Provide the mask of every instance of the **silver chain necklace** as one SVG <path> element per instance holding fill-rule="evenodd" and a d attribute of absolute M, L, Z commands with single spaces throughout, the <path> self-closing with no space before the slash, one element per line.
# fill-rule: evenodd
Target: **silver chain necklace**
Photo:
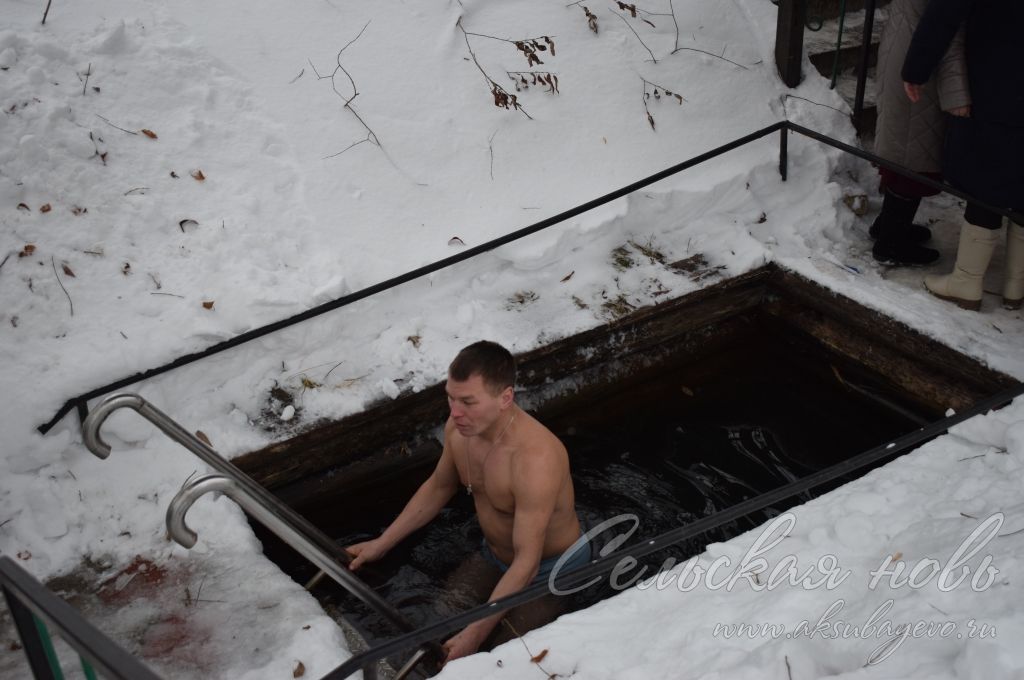
<path fill-rule="evenodd" d="M 516 414 L 513 412 L 511 418 L 485 454 L 481 468 L 483 470 L 490 455 L 496 447 L 513 422 Z M 470 474 L 469 442 L 467 438 L 465 453 L 467 478 L 466 493 L 471 496 L 473 493 L 473 489 Z"/>

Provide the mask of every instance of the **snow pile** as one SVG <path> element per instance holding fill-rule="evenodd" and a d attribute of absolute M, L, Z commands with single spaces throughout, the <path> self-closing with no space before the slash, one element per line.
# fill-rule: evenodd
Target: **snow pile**
<path fill-rule="evenodd" d="M 106 462 L 86 453 L 72 415 L 44 438 L 35 431 L 66 398 L 497 237 L 785 118 L 852 142 L 842 103 L 812 71 L 796 91 L 783 88 L 773 67 L 774 5 L 758 0 L 727 4 L 680 0 L 637 11 L 592 6 L 599 31 L 593 33 L 582 8 L 531 1 L 346 4 L 260 2 L 238 9 L 194 1 L 113 0 L 56 7 L 41 27 L 38 2 L 9 1 L 0 40 L 0 291 L 6 439 L 0 465 L 0 548 L 40 578 L 75 575 L 83 609 L 118 640 L 169 677 L 275 675 L 302 663 L 310 678 L 321 674 L 347 656 L 340 633 L 309 596 L 265 561 L 239 510 L 227 500 L 202 499 L 189 517 L 201 540 L 190 553 L 166 542 L 162 514 L 173 493 L 203 466 L 133 414 L 116 413 L 103 431 L 114 452 Z M 438 381 L 457 348 L 482 336 L 498 339 L 520 353 L 620 315 L 775 260 L 1019 376 L 1020 314 L 969 315 L 925 296 L 913 274 L 881 271 L 866 254 L 865 225 L 842 199 L 872 192 L 873 172 L 811 141 L 792 137 L 789 182 L 778 178 L 778 139 L 769 137 L 522 241 L 333 313 L 136 386 L 138 392 L 229 457 L 260 447 L 320 416 L 336 418 Z M 589 641 L 587 618 L 631 605 L 622 597 L 550 630 Z M 719 275 L 696 283 L 667 264 L 699 256 Z M 254 423 L 273 407 L 284 428 L 275 436 Z M 523 110 L 494 107 L 495 85 L 516 97 Z M 520 70 L 556 74 L 558 93 L 533 81 Z M 726 656 L 718 639 L 706 653 L 743 665 L 747 647 Z M 269 397 L 274 387 L 294 395 L 290 411 Z M 513 41 L 525 39 L 543 63 L 534 63 Z M 194 656 L 177 638 L 204 641 Z M 149 600 L 136 611 L 117 597 Z M 19 655 L 2 654 L 0 666 L 21 663 Z"/>

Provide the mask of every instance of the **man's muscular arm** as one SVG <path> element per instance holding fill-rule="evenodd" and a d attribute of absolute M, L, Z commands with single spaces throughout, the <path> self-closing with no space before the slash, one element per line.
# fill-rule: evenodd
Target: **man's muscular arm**
<path fill-rule="evenodd" d="M 493 590 L 488 601 L 494 601 L 523 589 L 532 581 L 538 571 L 548 528 L 566 472 L 562 458 L 555 449 L 520 452 L 513 461 L 511 482 L 515 505 L 513 524 L 513 544 L 514 556 L 511 564 Z M 476 652 L 505 614 L 501 613 L 473 623 L 444 644 L 450 660 Z"/>
<path fill-rule="evenodd" d="M 358 569 L 362 564 L 379 559 L 403 539 L 432 520 L 448 502 L 457 491 L 459 480 L 457 470 L 454 464 L 449 443 L 453 426 L 450 420 L 445 428 L 445 445 L 438 463 L 430 477 L 422 484 L 406 505 L 399 515 L 378 538 L 348 546 L 345 550 L 354 557 L 349 566 L 352 570 Z"/>

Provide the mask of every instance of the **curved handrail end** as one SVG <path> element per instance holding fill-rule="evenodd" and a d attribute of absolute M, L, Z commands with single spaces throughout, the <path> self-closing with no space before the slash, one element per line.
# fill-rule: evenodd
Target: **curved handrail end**
<path fill-rule="evenodd" d="M 146 404 L 145 400 L 137 394 L 131 393 L 121 393 L 107 397 L 89 412 L 82 424 L 82 430 L 85 445 L 93 454 L 102 459 L 106 459 L 110 454 L 111 448 L 103 439 L 100 433 L 100 428 L 110 414 L 117 409 L 128 407 L 138 411 Z"/>

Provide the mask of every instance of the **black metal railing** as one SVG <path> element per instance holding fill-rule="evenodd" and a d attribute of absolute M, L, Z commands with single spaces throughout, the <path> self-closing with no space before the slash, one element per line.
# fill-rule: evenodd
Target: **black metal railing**
<path fill-rule="evenodd" d="M 247 332 L 216 344 L 202 351 L 182 356 L 164 365 L 126 377 L 68 399 L 48 422 L 37 428 L 44 435 L 74 408 L 83 422 L 88 412 L 87 404 L 89 400 L 195 362 L 398 286 L 446 268 L 553 226 L 712 159 L 774 133 L 780 132 L 779 171 L 784 182 L 788 175 L 788 132 L 794 132 L 838 149 L 931 187 L 969 201 L 1020 223 L 1024 223 L 1024 216 L 1004 208 L 992 206 L 950 186 L 914 172 L 902 166 L 802 126 L 783 120 L 599 197 L 536 223 L 451 256 L 312 308 L 293 316 Z"/>
<path fill-rule="evenodd" d="M 34 677 L 40 680 L 57 680 L 63 677 L 59 661 L 53 647 L 49 632 L 51 626 L 79 655 L 86 678 L 95 678 L 94 669 L 115 680 L 160 680 L 159 676 L 85 620 L 76 610 L 46 588 L 26 571 L 8 557 L 0 555 L 0 584 Z"/>

